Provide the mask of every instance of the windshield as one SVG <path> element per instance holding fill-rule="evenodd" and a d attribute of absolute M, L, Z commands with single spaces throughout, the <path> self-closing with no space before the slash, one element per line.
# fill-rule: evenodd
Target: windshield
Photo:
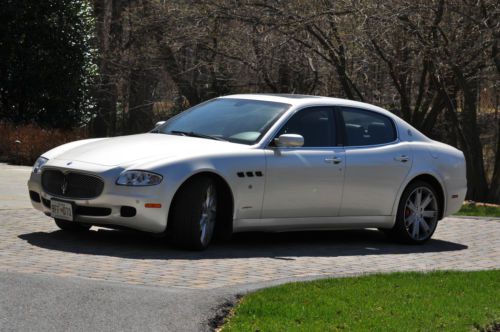
<path fill-rule="evenodd" d="M 224 99 L 216 99 L 200 104 L 181 113 L 168 121 L 152 132 L 176 135 L 190 136 L 222 140 L 250 145 L 257 143 L 272 125 L 290 106 L 289 104 L 256 100 L 236 99 L 222 98 Z"/>

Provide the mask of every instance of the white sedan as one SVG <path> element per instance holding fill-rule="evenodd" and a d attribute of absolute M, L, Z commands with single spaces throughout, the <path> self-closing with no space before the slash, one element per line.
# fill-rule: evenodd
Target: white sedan
<path fill-rule="evenodd" d="M 205 249 L 215 235 L 228 236 L 234 232 L 378 228 L 396 240 L 408 243 L 422 243 L 430 239 L 440 219 L 459 210 L 466 194 L 465 162 L 463 153 L 451 146 L 431 140 L 394 114 L 373 105 L 341 99 L 299 95 L 243 94 L 217 98 L 195 106 L 159 125 L 149 133 L 118 137 L 81 140 L 57 147 L 45 153 L 36 161 L 28 185 L 33 207 L 52 217 L 61 229 L 73 231 L 87 230 L 93 225 L 112 228 L 126 228 L 166 235 L 176 244 L 189 249 Z"/>

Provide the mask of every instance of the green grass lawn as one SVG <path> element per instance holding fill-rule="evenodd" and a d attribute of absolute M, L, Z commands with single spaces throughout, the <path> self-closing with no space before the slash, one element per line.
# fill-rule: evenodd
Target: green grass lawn
<path fill-rule="evenodd" d="M 500 270 L 495 271 L 465 272 L 400 273 L 349 278 L 331 279 L 300 283 L 292 283 L 258 291 L 243 297 L 224 326 L 222 331 L 394 331 L 463 331 L 480 330 L 489 326 L 494 322 L 500 322 Z"/>
<path fill-rule="evenodd" d="M 470 216 L 475 216 L 496 217 L 500 217 L 500 206 L 492 206 L 476 204 L 469 204 L 465 203 L 462 207 L 455 215 Z"/>

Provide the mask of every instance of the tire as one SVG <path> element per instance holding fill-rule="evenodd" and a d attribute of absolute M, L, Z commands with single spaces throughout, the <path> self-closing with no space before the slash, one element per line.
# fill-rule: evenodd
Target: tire
<path fill-rule="evenodd" d="M 215 226 L 217 218 L 217 189 L 216 182 L 212 179 L 208 177 L 198 177 L 190 180 L 181 186 L 174 198 L 171 209 L 167 234 L 174 244 L 185 249 L 196 250 L 203 250 L 207 248 L 213 238 Z"/>
<path fill-rule="evenodd" d="M 413 244 L 422 244 L 428 241 L 432 236 L 436 228 L 441 213 L 440 209 L 439 198 L 434 187 L 428 183 L 423 181 L 416 181 L 409 184 L 402 194 L 398 207 L 395 225 L 392 229 L 387 229 L 383 230 L 390 238 L 400 243 Z M 417 196 L 420 195 L 420 200 Z"/>
<path fill-rule="evenodd" d="M 56 224 L 61 230 L 75 232 L 79 232 L 88 231 L 91 227 L 91 225 L 83 224 L 75 222 L 58 219 L 54 219 L 54 220 Z"/>

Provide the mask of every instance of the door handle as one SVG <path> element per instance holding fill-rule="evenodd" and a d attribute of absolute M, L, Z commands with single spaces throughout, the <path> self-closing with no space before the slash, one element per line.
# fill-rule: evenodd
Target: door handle
<path fill-rule="evenodd" d="M 325 158 L 325 162 L 328 163 L 338 164 L 342 162 L 342 158 L 338 157 L 334 157 L 330 158 Z"/>
<path fill-rule="evenodd" d="M 396 157 L 395 156 L 394 160 L 399 161 L 404 163 L 408 161 L 409 159 L 410 158 L 406 155 L 401 155 Z"/>

